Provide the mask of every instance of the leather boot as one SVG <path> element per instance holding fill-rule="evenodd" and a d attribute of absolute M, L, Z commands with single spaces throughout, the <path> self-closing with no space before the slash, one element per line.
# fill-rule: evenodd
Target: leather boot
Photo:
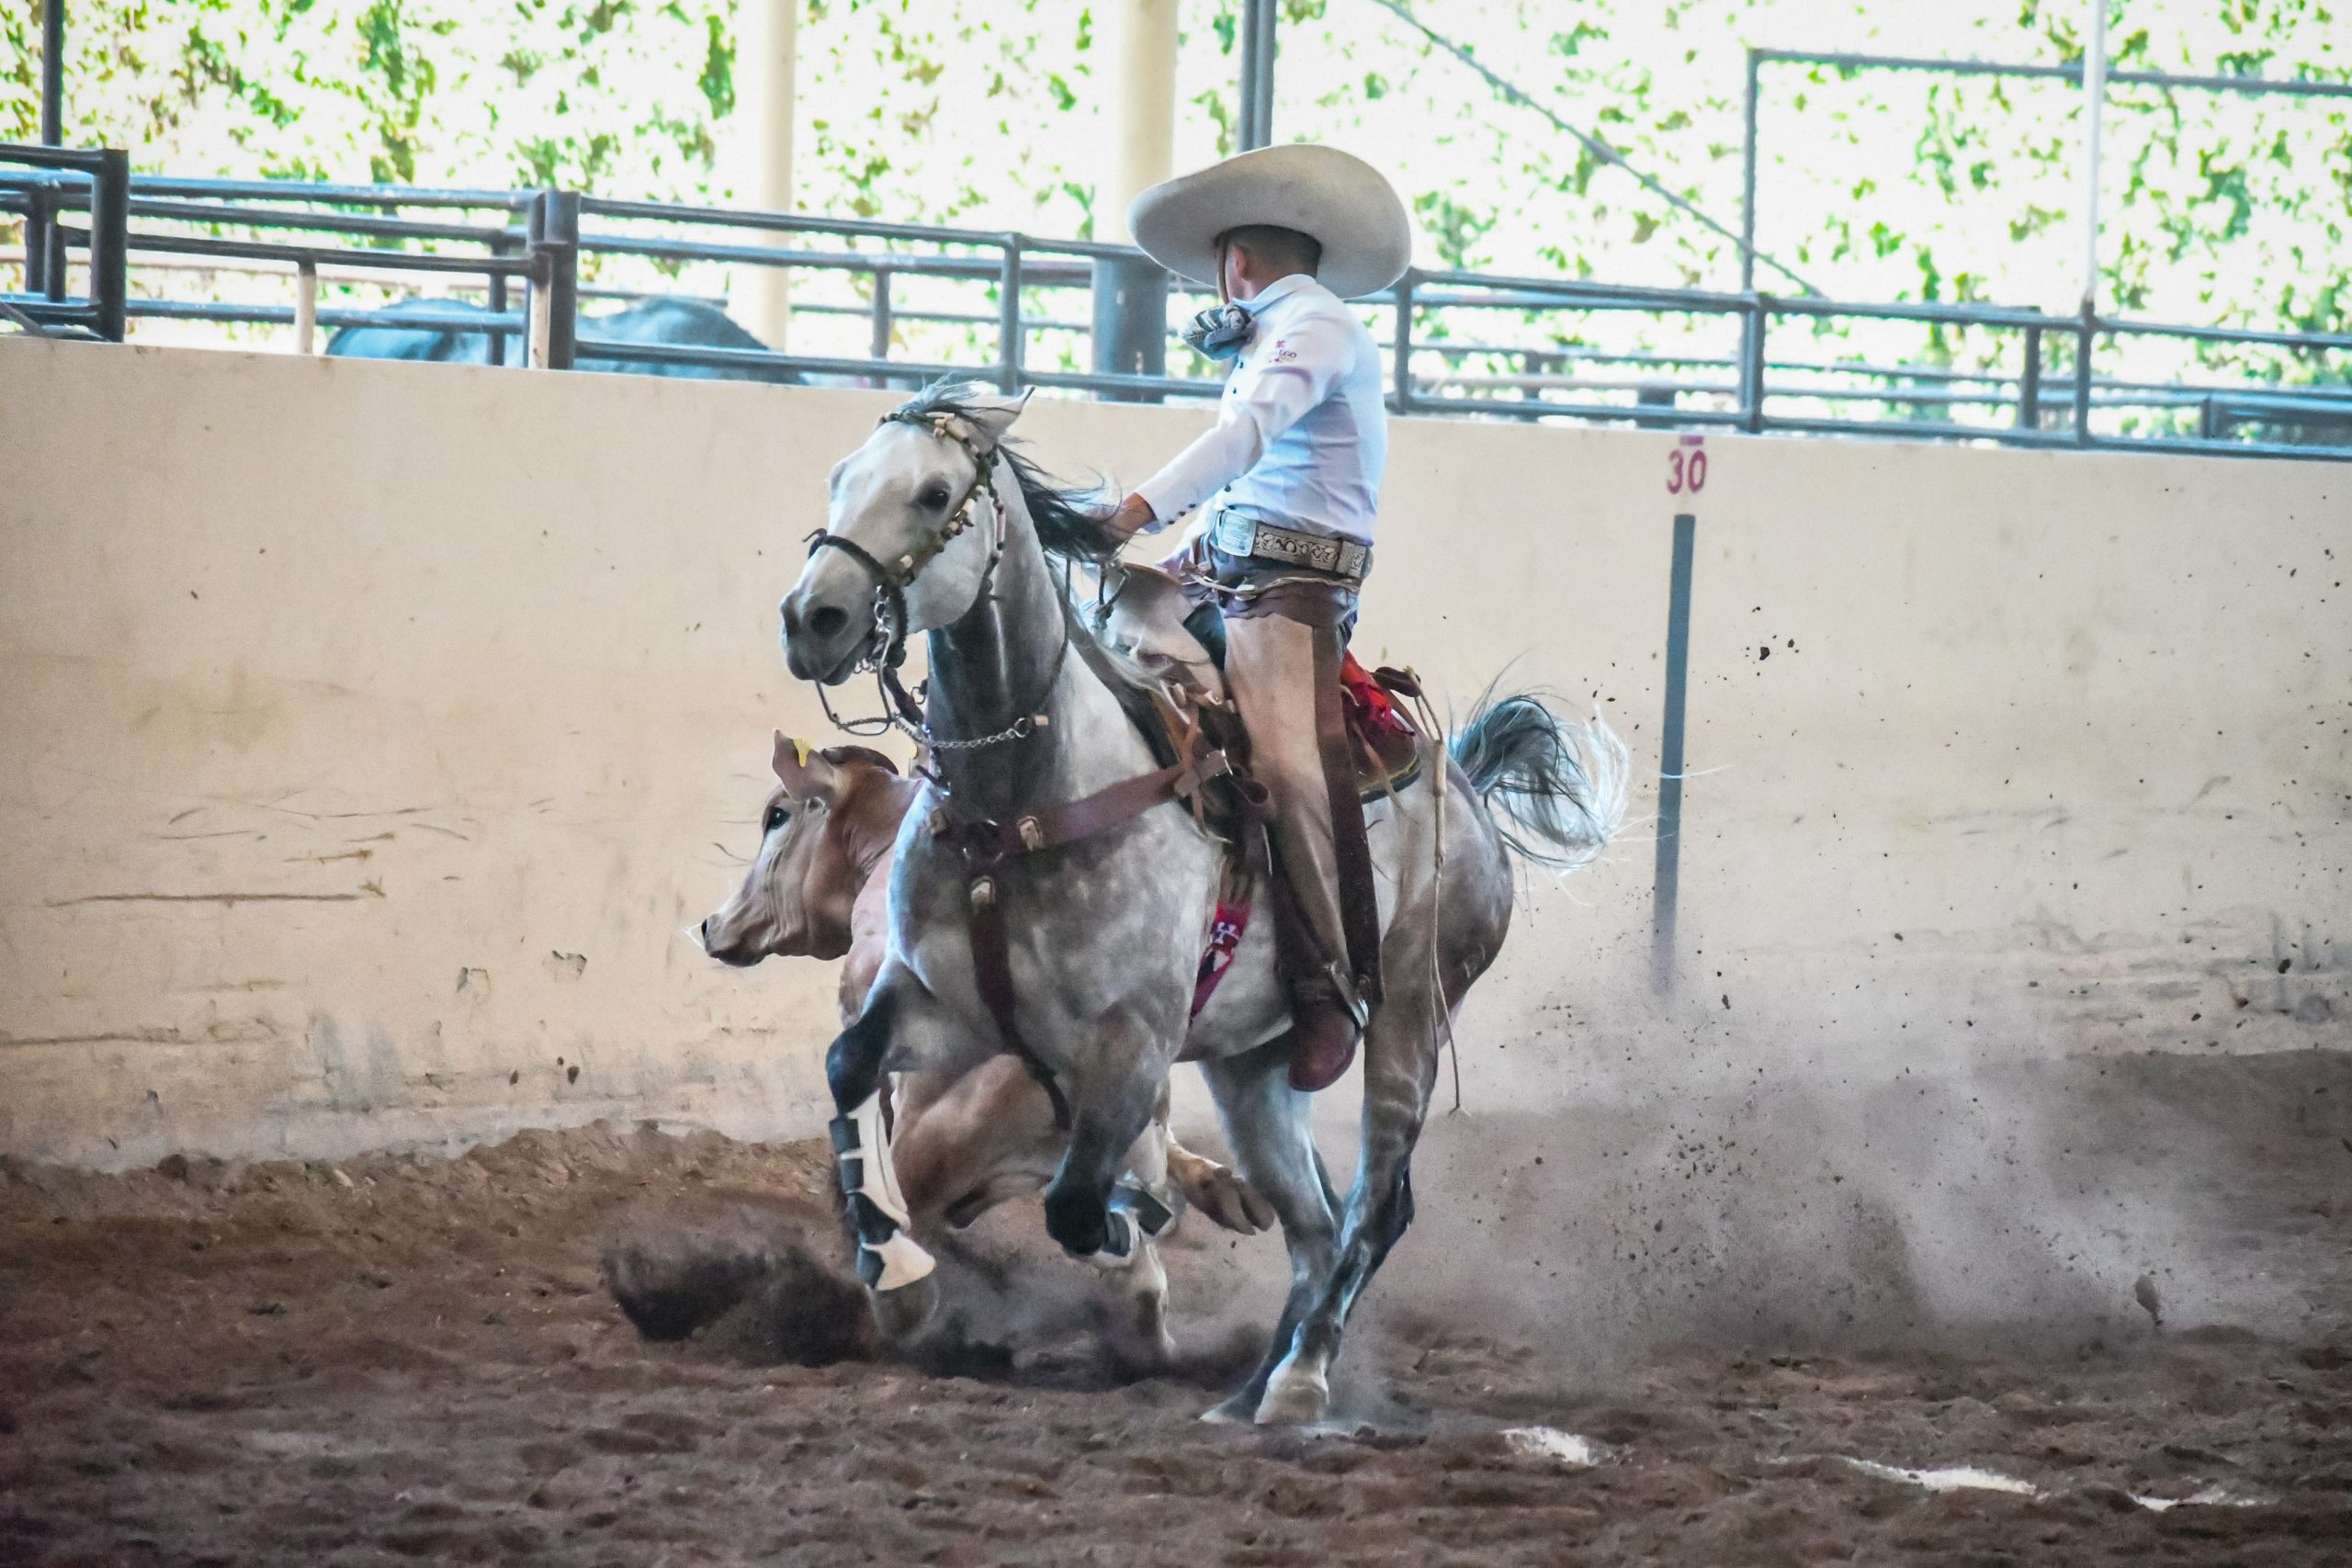
<path fill-rule="evenodd" d="M 1288 1077 L 1292 1088 L 1302 1092 L 1317 1092 L 1337 1081 L 1351 1066 L 1363 1032 L 1357 1018 L 1330 981 L 1320 976 L 1297 983 L 1293 993 L 1294 1038 Z"/>

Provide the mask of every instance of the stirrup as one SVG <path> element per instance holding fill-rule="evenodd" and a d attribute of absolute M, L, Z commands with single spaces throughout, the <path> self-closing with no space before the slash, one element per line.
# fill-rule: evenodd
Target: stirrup
<path fill-rule="evenodd" d="M 1360 1034 L 1369 1026 L 1370 1010 L 1362 987 L 1353 983 L 1337 961 L 1325 962 L 1320 972 L 1299 976 L 1290 983 L 1289 993 L 1295 1008 L 1325 1004 L 1338 1008 L 1349 1015 Z"/>

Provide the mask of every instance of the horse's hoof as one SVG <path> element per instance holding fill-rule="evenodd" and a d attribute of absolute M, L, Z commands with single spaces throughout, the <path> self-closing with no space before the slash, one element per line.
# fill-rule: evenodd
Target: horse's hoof
<path fill-rule="evenodd" d="M 898 1342 L 911 1337 L 930 1320 L 939 1303 L 939 1290 L 936 1274 L 931 1274 L 906 1285 L 888 1291 L 868 1291 L 869 1306 L 877 1328 L 888 1341 Z"/>
<path fill-rule="evenodd" d="M 1328 1382 L 1319 1375 L 1286 1366 L 1277 1370 L 1254 1414 L 1256 1425 L 1313 1425 L 1325 1417 L 1329 1404 Z"/>
<path fill-rule="evenodd" d="M 1047 1233 L 1068 1254 L 1087 1258 L 1103 1251 L 1110 1237 L 1110 1216 L 1102 1193 L 1057 1185 L 1047 1190 L 1044 1203 Z"/>

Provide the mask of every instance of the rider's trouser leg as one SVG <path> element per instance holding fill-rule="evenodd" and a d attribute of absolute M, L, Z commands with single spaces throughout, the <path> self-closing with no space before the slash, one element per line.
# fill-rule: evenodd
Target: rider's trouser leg
<path fill-rule="evenodd" d="M 1226 678 L 1250 736 L 1252 773 L 1269 795 L 1272 839 L 1305 926 L 1317 953 L 1311 956 L 1318 973 L 1292 976 L 1300 1040 L 1293 1068 L 1293 1081 L 1301 1089 L 1320 1089 L 1341 1074 L 1351 1059 L 1359 1032 L 1339 887 L 1330 795 L 1317 735 L 1316 676 L 1317 637 L 1333 641 L 1326 664 L 1335 663 L 1338 632 L 1272 612 L 1227 617 Z"/>

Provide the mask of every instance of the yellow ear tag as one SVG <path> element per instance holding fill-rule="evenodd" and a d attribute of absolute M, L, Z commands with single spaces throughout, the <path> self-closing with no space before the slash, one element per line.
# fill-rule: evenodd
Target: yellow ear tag
<path fill-rule="evenodd" d="M 787 738 L 795 750 L 797 761 L 799 766 L 806 767 L 813 751 L 813 748 L 808 743 L 797 738 Z"/>

